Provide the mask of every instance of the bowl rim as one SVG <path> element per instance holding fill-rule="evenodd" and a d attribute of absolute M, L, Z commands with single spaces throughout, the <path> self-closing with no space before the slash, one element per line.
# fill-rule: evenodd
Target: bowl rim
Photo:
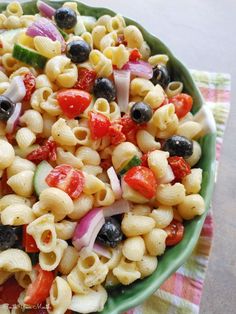
<path fill-rule="evenodd" d="M 195 225 L 195 233 L 188 243 L 187 247 L 182 252 L 175 260 L 174 267 L 170 267 L 162 274 L 158 278 L 157 282 L 161 281 L 161 284 L 175 272 L 187 259 L 191 254 L 198 240 L 206 217 L 209 210 L 210 201 L 214 186 L 215 166 L 216 166 L 215 159 L 215 147 L 216 133 L 211 133 L 209 139 L 211 142 L 211 154 L 210 152 L 211 159 L 210 168 L 209 166 L 208 183 L 206 189 L 206 194 L 204 198 L 206 202 L 206 207 L 207 209 L 203 215 L 197 220 L 192 220 Z M 141 31 L 145 37 L 149 37 L 150 40 L 158 41 L 163 46 L 171 60 L 178 64 L 178 65 L 187 77 L 188 81 L 193 89 L 198 98 L 199 106 L 193 110 L 195 114 L 204 104 L 204 100 L 199 89 L 195 83 L 192 76 L 187 68 L 182 61 L 179 60 L 166 45 L 165 43 L 153 34 L 145 29 L 142 25 L 130 18 L 122 15 L 128 23 L 137 26 Z M 118 304 L 114 302 L 108 310 L 104 309 L 100 314 L 118 314 L 136 306 L 142 303 L 158 289 L 161 286 L 153 280 L 150 285 L 140 292 L 136 293 L 134 297 L 128 299 L 118 303 Z M 110 9 L 103 7 L 92 6 L 88 5 L 83 2 L 75 0 L 70 1 L 60 0 L 42 0 L 50 5 L 57 4 L 62 4 L 66 2 L 77 2 L 78 6 L 81 6 L 89 10 L 104 11 L 108 14 L 115 15 L 117 13 Z M 34 5 L 38 0 L 29 1 L 31 0 L 20 0 L 20 4 Z M 12 2 L 9 0 L 3 1 L 0 5 L 0 13 L 1 11 L 1 7 Z M 214 141 L 214 150 L 212 150 Z M 149 279 L 152 275 L 148 277 Z"/>

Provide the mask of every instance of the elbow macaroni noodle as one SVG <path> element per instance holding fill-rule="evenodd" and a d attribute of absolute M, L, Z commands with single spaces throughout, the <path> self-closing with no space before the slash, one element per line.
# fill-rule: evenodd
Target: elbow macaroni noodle
<path fill-rule="evenodd" d="M 54 41 L 49 38 L 41 36 L 38 36 L 34 37 L 34 45 L 37 51 L 42 55 L 48 58 L 52 58 L 56 56 L 61 54 L 61 44 L 58 40 Z"/>
<path fill-rule="evenodd" d="M 151 275 L 158 266 L 157 257 L 163 255 L 168 244 L 168 233 L 166 228 L 171 228 L 174 219 L 182 224 L 205 212 L 205 202 L 200 194 L 204 171 L 200 168 L 193 168 L 200 160 L 202 153 L 198 140 L 202 137 L 204 127 L 203 122 L 196 122 L 192 113 L 188 112 L 181 117 L 181 98 L 188 89 L 178 78 L 170 61 L 172 80 L 164 86 L 159 77 L 150 79 L 138 71 L 131 70 L 127 80 L 120 82 L 122 91 L 118 93 L 119 80 L 113 80 L 114 70 L 126 73 L 127 63 L 131 61 L 134 68 L 141 59 L 143 70 L 161 66 L 169 70 L 169 56 L 165 54 L 154 54 L 141 30 L 133 25 L 128 25 L 121 15 L 104 15 L 97 18 L 83 15 L 78 11 L 76 2 L 67 2 L 62 5 L 73 10 L 77 18 L 76 26 L 64 31 L 67 38 L 63 41 L 41 36 L 29 37 L 26 29 L 40 18 L 40 14 L 25 15 L 19 1 L 11 1 L 0 15 L 0 63 L 0 96 L 8 95 L 11 99 L 12 82 L 22 81 L 27 94 L 19 100 L 23 105 L 10 133 L 8 121 L 0 120 L 0 176 L 1 180 L 0 217 L 1 233 L 8 229 L 23 231 L 33 238 L 39 251 L 35 253 L 40 268 L 44 271 L 53 272 L 53 281 L 45 303 L 50 314 L 62 314 L 69 310 L 83 313 L 102 312 L 108 296 L 105 287 L 118 284 L 127 285 Z M 14 275 L 17 282 L 24 290 L 17 301 L 25 308 L 25 294 L 30 284 L 34 282 L 38 273 L 32 265 L 27 246 L 19 248 L 2 246 L 5 237 L 0 237 L 0 286 Z M 96 215 L 91 217 L 95 208 L 101 209 L 99 214 L 109 222 L 107 215 L 120 202 L 129 208 L 117 222 L 121 229 L 122 240 L 113 243 L 108 236 L 107 246 L 99 247 L 94 241 L 100 226 Z M 174 135 L 184 136 L 191 141 L 193 150 L 191 156 L 183 159 L 169 151 L 164 151 L 162 142 Z M 78 41 L 86 42 L 90 47 L 86 60 L 74 64 L 66 51 L 66 44 Z M 148 121 L 136 123 L 131 108 L 137 102 L 142 102 L 150 107 L 151 117 Z M 94 86 L 102 78 L 108 79 L 114 86 L 115 96 L 102 86 L 96 94 Z M 180 172 L 191 169 L 177 179 L 178 171 L 171 162 L 172 158 L 188 163 Z M 28 51 L 29 61 L 16 57 L 15 48 L 16 43 Z M 61 91 L 80 94 L 75 106 L 66 96 L 61 100 Z M 14 308 L 11 312 L 3 303 L 0 308 L 2 314 L 19 313 Z M 83 242 L 79 251 L 75 244 L 90 236 L 90 243 Z M 38 60 L 35 54 L 45 61 L 45 66 L 37 69 Z M 82 97 L 87 97 L 86 106 Z M 85 227 L 84 221 L 91 222 Z M 21 93 L 19 87 L 15 94 Z M 150 176 L 143 174 L 147 170 Z M 175 104 L 175 97 L 180 100 Z M 54 18 L 51 23 L 56 23 Z"/>
<path fill-rule="evenodd" d="M 76 224 L 76 222 L 74 222 L 67 220 L 63 220 L 61 221 L 55 224 L 55 225 L 57 236 L 59 239 L 68 240 L 72 238 L 75 230 Z"/>
<path fill-rule="evenodd" d="M 14 159 L 15 155 L 14 149 L 11 144 L 6 141 L 0 139 L 0 153 L 1 157 L 0 162 L 0 169 L 2 170 L 10 166 L 12 163 Z"/>
<path fill-rule="evenodd" d="M 6 271 L 12 273 L 20 271 L 30 271 L 32 270 L 32 266 L 31 261 L 28 255 L 28 254 L 21 250 L 17 249 L 10 249 L 0 252 L 0 271 Z"/>
<path fill-rule="evenodd" d="M 0 200 L 0 212 L 7 207 L 14 204 L 21 204 L 29 206 L 31 206 L 31 201 L 27 198 L 14 194 L 10 194 L 3 196 Z"/>
<path fill-rule="evenodd" d="M 49 313 L 56 314 L 63 313 L 67 310 L 70 305 L 72 297 L 72 292 L 70 287 L 66 280 L 58 276 L 57 276 L 54 281 L 51 287 L 50 292 L 49 299 L 49 303 L 53 308 L 52 312 L 50 309 Z"/>
<path fill-rule="evenodd" d="M 1 221 L 3 225 L 11 225 L 15 226 L 20 225 L 25 225 L 31 223 L 36 218 L 30 207 L 26 205 L 15 203 L 17 204 L 10 205 L 4 209 L 1 213 Z"/>
<path fill-rule="evenodd" d="M 30 170 L 23 170 L 25 171 L 20 171 L 20 172 L 12 176 L 8 179 L 7 183 L 16 194 L 25 197 L 30 197 L 33 193 L 33 182 L 34 172 Z"/>
<path fill-rule="evenodd" d="M 73 87 L 76 82 L 78 78 L 78 72 L 77 68 L 74 63 L 73 65 L 70 60 L 70 59 L 65 56 L 56 56 L 49 60 L 46 65 L 45 72 L 47 76 L 50 80 L 51 81 L 59 85 L 60 87 L 69 88 Z"/>
<path fill-rule="evenodd" d="M 51 271 L 55 269 L 59 264 L 62 258 L 64 252 L 68 245 L 66 241 L 59 239 L 57 239 L 55 248 L 51 251 L 47 253 L 48 252 L 40 252 L 39 255 L 39 264 L 42 269 L 46 271 Z"/>
<path fill-rule="evenodd" d="M 26 124 L 27 127 L 34 133 L 42 133 L 43 129 L 43 119 L 41 115 L 38 111 L 34 110 L 28 110 L 21 116 L 20 121 L 21 123 Z"/>
<path fill-rule="evenodd" d="M 89 60 L 93 68 L 99 77 L 107 77 L 111 75 L 113 70 L 112 69 L 112 61 L 103 54 L 98 50 L 92 50 L 89 57 Z"/>
<path fill-rule="evenodd" d="M 168 160 L 169 154 L 170 153 L 159 150 L 154 150 L 149 153 L 148 160 L 148 165 L 151 170 L 152 170 L 156 177 L 158 179 L 162 177 L 166 174 L 168 166 Z"/>
<path fill-rule="evenodd" d="M 42 252 L 43 252 L 47 253 L 52 251 L 56 246 L 56 242 L 57 238 L 55 226 L 54 221 L 54 216 L 51 214 L 45 214 L 38 218 L 28 225 L 27 229 L 26 230 L 28 234 L 32 235 L 32 236 L 36 242 L 37 246 L 40 250 Z M 45 238 L 49 235 L 49 241 L 45 242 Z"/>

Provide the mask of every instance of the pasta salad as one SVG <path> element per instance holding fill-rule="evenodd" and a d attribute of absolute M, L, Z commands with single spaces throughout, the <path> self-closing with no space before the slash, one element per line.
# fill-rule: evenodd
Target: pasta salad
<path fill-rule="evenodd" d="M 191 113 L 193 98 L 184 92 L 184 84 L 179 81 L 173 81 L 168 68 L 169 56 L 161 54 L 153 55 L 140 30 L 135 25 L 128 25 L 120 14 L 114 16 L 104 15 L 97 18 L 81 15 L 75 2 L 67 2 L 56 10 L 42 1 L 37 2 L 39 13 L 35 15 L 25 15 L 19 2 L 15 1 L 10 3 L 0 15 L 0 169 L 1 183 L 0 216 L 0 313 L 32 312 L 61 314 L 70 312 L 89 313 L 102 311 L 107 300 L 108 290 L 120 285 L 127 285 L 151 275 L 158 266 L 158 257 L 165 253 L 166 248 L 178 244 L 184 236 L 184 220 L 189 220 L 205 212 L 204 200 L 200 194 L 202 179 L 202 170 L 196 166 L 201 157 L 201 147 L 197 140 L 207 132 L 204 111 L 194 116 Z"/>

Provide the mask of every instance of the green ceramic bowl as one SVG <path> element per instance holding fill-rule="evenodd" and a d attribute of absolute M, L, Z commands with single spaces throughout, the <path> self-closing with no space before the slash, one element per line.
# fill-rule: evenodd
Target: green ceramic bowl
<path fill-rule="evenodd" d="M 102 314 L 118 314 L 140 304 L 158 289 L 162 283 L 182 265 L 191 254 L 196 244 L 200 234 L 207 212 L 205 214 L 185 223 L 185 234 L 183 239 L 179 244 L 172 248 L 166 250 L 165 254 L 159 258 L 159 264 L 157 270 L 149 277 L 143 280 L 139 280 L 133 284 L 126 287 L 122 286 L 110 292 L 108 300 Z M 170 59 L 168 66 L 173 80 L 179 80 L 183 82 L 185 91 L 193 97 L 194 101 L 193 113 L 197 112 L 204 103 L 200 93 L 193 80 L 189 72 L 186 68 L 171 52 L 161 41 L 149 33 L 141 26 L 136 22 L 126 17 L 126 23 L 135 25 L 141 30 L 146 41 L 149 45 L 153 54 L 162 53 L 167 54 Z M 209 209 L 214 184 L 215 168 L 215 145 L 216 133 L 211 133 L 202 138 L 200 142 L 202 149 L 202 157 L 198 166 L 203 169 L 203 178 L 201 194 L 205 200 L 207 209 Z M 104 8 L 90 7 L 78 2 L 78 9 L 82 15 L 90 15 L 97 18 L 104 14 L 115 15 L 114 11 Z M 25 14 L 34 14 L 37 12 L 36 1 L 22 1 L 23 10 Z M 60 7 L 65 1 L 44 1 L 56 8 Z M 0 12 L 4 10 L 6 5 L 11 1 L 0 3 Z"/>

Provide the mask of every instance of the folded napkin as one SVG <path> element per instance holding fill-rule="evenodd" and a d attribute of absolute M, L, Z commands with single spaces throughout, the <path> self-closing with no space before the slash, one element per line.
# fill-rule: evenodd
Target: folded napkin
<path fill-rule="evenodd" d="M 198 242 L 192 254 L 185 264 L 179 268 L 177 272 L 164 282 L 160 288 L 143 304 L 131 310 L 123 314 L 174 314 L 178 313 L 185 314 L 199 313 L 199 309 L 204 281 L 206 274 L 212 242 L 213 234 L 213 213 L 211 208 L 206 219 Z M 218 165 L 225 128 L 230 108 L 230 75 L 228 74 L 203 72 L 203 71 L 192 70 L 191 73 L 203 96 L 208 107 L 212 110 L 216 123 L 217 128 L 216 151 L 217 167 Z"/>

